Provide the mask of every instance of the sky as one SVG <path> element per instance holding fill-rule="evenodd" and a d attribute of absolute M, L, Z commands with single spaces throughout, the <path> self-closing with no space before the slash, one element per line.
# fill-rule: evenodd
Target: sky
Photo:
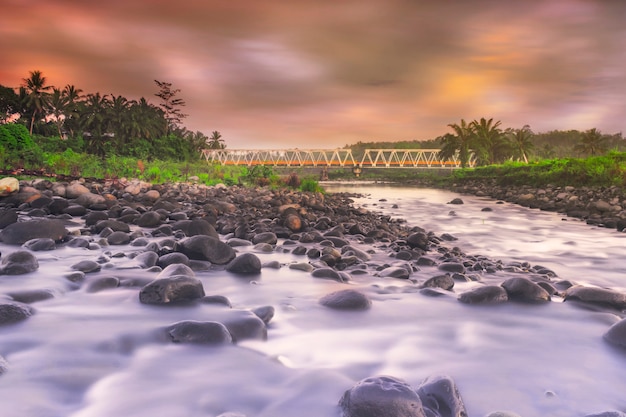
<path fill-rule="evenodd" d="M 61 88 L 70 83 L 88 93 L 111 94 L 158 103 L 156 80 L 170 82 L 186 104 L 184 126 L 208 135 L 217 129 L 230 149 L 330 149 L 361 141 L 427 140 L 452 131 L 447 124 L 484 117 L 502 121 L 502 127 L 520 128 L 528 124 L 534 132 L 596 128 L 606 133 L 626 132 L 626 0 L 165 0 L 0 0 L 0 86 L 19 87 L 32 70 L 40 70 L 50 84 Z"/>

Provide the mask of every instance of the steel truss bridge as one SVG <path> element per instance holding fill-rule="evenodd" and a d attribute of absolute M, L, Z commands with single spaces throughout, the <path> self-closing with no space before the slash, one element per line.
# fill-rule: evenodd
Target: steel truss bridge
<path fill-rule="evenodd" d="M 261 165 L 277 167 L 339 167 L 352 168 L 356 167 L 387 168 L 461 168 L 461 163 L 457 155 L 443 161 L 438 155 L 441 149 L 365 149 L 361 155 L 355 155 L 351 149 L 335 149 L 331 150 L 319 149 L 286 149 L 282 150 L 240 149 L 203 149 L 202 156 L 210 163 L 217 163 L 221 165 L 250 166 Z M 471 157 L 468 166 L 473 167 L 476 162 Z"/>

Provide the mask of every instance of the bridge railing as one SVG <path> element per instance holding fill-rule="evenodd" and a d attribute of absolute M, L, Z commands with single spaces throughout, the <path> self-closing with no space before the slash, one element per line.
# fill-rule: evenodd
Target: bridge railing
<path fill-rule="evenodd" d="M 203 149 L 202 154 L 207 161 L 226 165 L 247 166 L 262 165 L 278 167 L 349 167 L 396 168 L 461 168 L 461 162 L 457 154 L 445 160 L 439 158 L 440 149 L 365 149 L 361 158 L 355 156 L 351 149 L 310 149 L 306 150 L 300 149 L 269 150 L 264 149 Z M 468 166 L 474 166 L 475 162 L 472 157 L 468 162 Z"/>

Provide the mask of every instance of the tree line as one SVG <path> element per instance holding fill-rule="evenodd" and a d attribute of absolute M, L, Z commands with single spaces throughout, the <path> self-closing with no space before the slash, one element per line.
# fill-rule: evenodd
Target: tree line
<path fill-rule="evenodd" d="M 213 131 L 209 138 L 200 131 L 190 131 L 183 125 L 185 101 L 179 97 L 180 90 L 173 88 L 172 83 L 155 80 L 159 105 L 152 104 L 144 96 L 137 100 L 130 100 L 121 95 L 94 93 L 84 93 L 82 89 L 70 84 L 62 88 L 51 85 L 41 71 L 31 71 L 28 78 L 23 78 L 21 87 L 15 88 L 0 85 L 0 124 L 20 124 L 26 127 L 30 135 L 44 152 L 62 152 L 68 149 L 76 152 L 96 155 L 103 158 L 113 155 L 133 157 L 148 160 L 154 159 L 187 161 L 199 159 L 201 148 L 225 148 L 225 143 L 219 131 Z"/>
<path fill-rule="evenodd" d="M 436 138 L 424 141 L 380 142 L 382 141 L 364 142 L 360 141 L 355 144 L 344 146 L 357 152 L 370 148 L 440 149 L 439 157 L 447 159 L 457 154 L 462 165 L 467 166 L 471 157 L 479 165 L 497 164 L 510 160 L 519 160 L 527 163 L 531 160 L 591 156 L 600 155 L 609 150 L 622 151 L 626 149 L 626 142 L 621 133 L 613 134 L 604 134 L 596 128 L 583 131 L 573 130 L 561 131 L 557 130 L 541 133 L 534 133 L 528 125 L 518 128 L 503 128 L 501 122 L 493 119 L 482 118 L 468 122 L 463 119 L 458 123 L 452 123 L 447 126 L 453 131 Z"/>

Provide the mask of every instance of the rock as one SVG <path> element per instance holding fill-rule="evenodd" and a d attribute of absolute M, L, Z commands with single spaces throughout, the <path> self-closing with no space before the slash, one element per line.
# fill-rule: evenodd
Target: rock
<path fill-rule="evenodd" d="M 126 223 L 120 221 L 118 220 L 109 219 L 105 220 L 99 221 L 93 226 L 93 230 L 97 233 L 101 233 L 104 229 L 108 228 L 114 231 L 119 231 L 129 233 L 130 231 L 130 226 Z"/>
<path fill-rule="evenodd" d="M 19 179 L 12 177 L 5 177 L 0 180 L 0 197 L 5 197 L 11 194 L 19 191 Z"/>
<path fill-rule="evenodd" d="M 20 250 L 12 253 L 2 258 L 2 262 L 0 264 L 0 274 L 9 275 L 20 275 L 36 271 L 40 267 L 37 259 L 31 252 L 24 250 Z"/>
<path fill-rule="evenodd" d="M 411 248 L 418 248 L 428 252 L 429 248 L 429 239 L 427 234 L 422 232 L 412 233 L 407 239 L 407 242 Z"/>
<path fill-rule="evenodd" d="M 120 286 L 120 282 L 119 278 L 112 276 L 107 276 L 103 277 L 99 277 L 88 283 L 86 287 L 86 292 L 93 293 L 108 289 L 116 288 Z"/>
<path fill-rule="evenodd" d="M 157 279 L 171 277 L 176 276 L 180 276 L 195 277 L 195 274 L 191 267 L 186 264 L 182 263 L 176 263 L 168 265 L 157 275 Z"/>
<path fill-rule="evenodd" d="M 233 341 L 230 333 L 226 327 L 222 323 L 210 321 L 209 322 L 189 321 L 181 321 L 170 326 L 165 329 L 172 342 L 177 343 L 210 344 L 208 345 L 225 344 L 229 344 Z"/>
<path fill-rule="evenodd" d="M 409 271 L 406 268 L 398 266 L 390 266 L 380 271 L 378 274 L 381 277 L 386 277 L 404 279 L 408 279 L 410 275 Z"/>
<path fill-rule="evenodd" d="M 89 208 L 100 204 L 105 205 L 107 201 L 105 197 L 101 195 L 88 192 L 80 195 L 74 200 L 75 204 L 85 207 Z"/>
<path fill-rule="evenodd" d="M 296 214 L 288 214 L 285 218 L 284 222 L 284 226 L 291 230 L 293 232 L 297 232 L 301 231 L 302 227 L 302 219 Z"/>
<path fill-rule="evenodd" d="M 344 310 L 365 310 L 371 308 L 371 300 L 364 294 L 358 291 L 350 289 L 342 290 L 331 293 L 324 296 L 319 300 L 319 303 L 324 306 L 335 309 Z"/>
<path fill-rule="evenodd" d="M 62 221 L 54 219 L 40 219 L 10 224 L 0 231 L 0 237 L 3 242 L 10 245 L 21 245 L 32 239 L 41 238 L 48 238 L 53 240 L 59 242 L 66 238 L 68 233 Z"/>
<path fill-rule="evenodd" d="M 228 263 L 226 270 L 233 273 L 246 274 L 260 274 L 262 265 L 261 260 L 255 254 L 247 252 L 242 254 L 238 256 Z"/>
<path fill-rule="evenodd" d="M 254 314 L 258 317 L 267 325 L 271 320 L 274 316 L 275 312 L 275 310 L 273 306 L 262 306 L 264 307 L 259 307 L 252 310 L 253 314 Z"/>
<path fill-rule="evenodd" d="M 37 239 L 32 239 L 24 243 L 22 246 L 26 249 L 33 251 L 48 251 L 56 249 L 56 242 L 49 238 L 35 238 Z"/>
<path fill-rule="evenodd" d="M 79 263 L 73 264 L 70 268 L 73 270 L 80 271 L 84 273 L 88 273 L 97 272 L 101 270 L 101 265 L 98 263 L 94 261 L 90 260 L 84 260 L 82 261 L 77 262 Z"/>
<path fill-rule="evenodd" d="M 467 272 L 465 267 L 462 263 L 456 262 L 444 262 L 438 265 L 438 269 L 445 272 L 456 273 L 463 273 Z"/>
<path fill-rule="evenodd" d="M 226 327 L 230 333 L 234 342 L 250 339 L 265 340 L 267 339 L 267 328 L 263 320 L 253 313 L 249 311 L 235 311 L 222 319 L 221 321 Z"/>
<path fill-rule="evenodd" d="M 5 357 L 0 356 L 0 376 L 8 370 L 8 362 L 3 358 Z"/>
<path fill-rule="evenodd" d="M 460 198 L 455 198 L 449 202 L 447 203 L 450 204 L 456 205 L 460 205 L 464 204 L 463 200 Z"/>
<path fill-rule="evenodd" d="M 174 264 L 178 264 L 189 265 L 190 261 L 188 257 L 184 254 L 180 252 L 173 252 L 171 253 L 165 254 L 159 257 L 157 261 L 156 260 L 156 265 L 160 266 L 161 268 L 165 268 L 170 265 Z"/>
<path fill-rule="evenodd" d="M 331 268 L 319 268 L 312 271 L 311 275 L 316 278 L 328 279 L 333 280 L 340 282 L 344 282 L 345 277 L 338 272 Z"/>
<path fill-rule="evenodd" d="M 468 417 L 466 409 L 455 382 L 449 376 L 433 376 L 424 380 L 416 392 L 420 398 L 423 406 L 426 411 L 426 415 L 436 415 L 440 417 Z M 433 414 L 428 413 L 432 410 Z"/>
<path fill-rule="evenodd" d="M 81 194 L 85 194 L 90 192 L 90 190 L 79 182 L 71 182 L 73 183 L 69 184 L 65 187 L 65 196 L 69 199 L 74 199 L 78 198 Z"/>
<path fill-rule="evenodd" d="M 29 306 L 21 303 L 15 302 L 4 302 L 0 304 L 0 325 L 12 324 L 26 319 L 30 317 L 35 311 Z"/>
<path fill-rule="evenodd" d="M 216 238 L 211 236 L 201 235 L 197 235 L 183 239 L 176 245 L 175 249 L 183 253 L 189 257 L 189 259 L 204 260 L 208 261 L 214 264 L 221 265 L 226 264 L 236 257 L 236 251 L 230 246 Z"/>
<path fill-rule="evenodd" d="M 213 295 L 211 296 L 206 296 L 199 300 L 201 303 L 208 304 L 221 304 L 226 306 L 232 309 L 232 305 L 230 301 L 227 297 L 219 295 Z"/>
<path fill-rule="evenodd" d="M 497 411 L 489 414 L 485 417 L 522 417 L 518 414 L 513 412 L 507 411 Z"/>
<path fill-rule="evenodd" d="M 584 417 L 626 417 L 626 413 L 619 411 L 605 411 L 605 412 L 590 414 L 589 414 Z"/>
<path fill-rule="evenodd" d="M 141 303 L 146 304 L 169 305 L 181 303 L 185 303 L 200 299 L 205 296 L 204 289 L 200 280 L 196 278 L 182 275 L 160 278 L 155 280 L 141 289 L 139 295 L 139 299 Z"/>
<path fill-rule="evenodd" d="M 536 283 L 524 277 L 514 277 L 504 281 L 501 285 L 506 291 L 509 300 L 525 302 L 541 302 L 550 301 L 550 295 L 546 290 Z"/>
<path fill-rule="evenodd" d="M 148 211 L 138 216 L 140 217 L 136 219 L 135 223 L 140 227 L 153 228 L 158 226 L 162 224 L 163 220 L 161 216 L 158 212 L 152 211 Z"/>
<path fill-rule="evenodd" d="M 377 376 L 364 379 L 345 392 L 339 402 L 344 417 L 426 417 L 420 398 L 407 382 L 390 376 Z"/>
<path fill-rule="evenodd" d="M 618 322 L 612 325 L 607 332 L 603 336 L 605 340 L 614 345 L 624 348 L 626 348 L 626 319 L 623 319 Z"/>
<path fill-rule="evenodd" d="M 36 289 L 32 290 L 24 290 L 13 292 L 7 294 L 15 301 L 22 303 L 29 304 L 34 302 L 41 301 L 52 298 L 54 298 L 54 294 L 51 290 L 43 289 Z"/>
<path fill-rule="evenodd" d="M 621 293 L 613 290 L 595 287 L 588 287 L 577 285 L 571 287 L 564 292 L 564 301 L 570 301 L 570 300 L 606 307 L 622 310 L 626 309 L 626 294 Z"/>
<path fill-rule="evenodd" d="M 0 211 L 0 229 L 2 229 L 9 225 L 17 222 L 18 220 L 18 214 L 16 209 L 3 209 L 1 210 Z"/>
<path fill-rule="evenodd" d="M 253 236 L 252 241 L 253 244 L 265 243 L 268 244 L 273 245 L 277 243 L 277 237 L 275 233 L 271 232 L 263 232 L 257 234 Z"/>
<path fill-rule="evenodd" d="M 508 298 L 506 290 L 500 286 L 492 285 L 484 285 L 470 290 L 460 294 L 457 301 L 467 304 L 492 304 L 504 302 L 508 300 Z"/>
<path fill-rule="evenodd" d="M 150 251 L 145 252 L 141 253 L 134 258 L 134 261 L 138 263 L 141 268 L 149 268 L 156 265 L 159 258 L 158 254 L 154 252 Z"/>
<path fill-rule="evenodd" d="M 115 231 L 106 237 L 106 239 L 108 244 L 111 245 L 124 245 L 129 243 L 131 239 L 130 235 L 125 232 L 119 231 Z"/>
<path fill-rule="evenodd" d="M 425 281 L 422 285 L 423 288 L 441 288 L 450 291 L 454 286 L 454 279 L 448 274 L 440 275 L 432 277 Z"/>

